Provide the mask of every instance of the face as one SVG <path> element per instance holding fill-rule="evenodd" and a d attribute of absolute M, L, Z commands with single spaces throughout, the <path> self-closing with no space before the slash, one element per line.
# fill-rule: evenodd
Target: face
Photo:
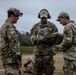
<path fill-rule="evenodd" d="M 19 16 L 12 16 L 13 23 L 17 23 L 17 22 L 19 18 Z"/>
<path fill-rule="evenodd" d="M 63 26 L 66 25 L 66 19 L 64 18 L 60 18 L 60 22 L 59 20 L 60 24 L 62 24 Z"/>
<path fill-rule="evenodd" d="M 44 24 L 48 23 L 47 22 L 47 18 L 43 17 L 41 19 L 41 23 Z"/>

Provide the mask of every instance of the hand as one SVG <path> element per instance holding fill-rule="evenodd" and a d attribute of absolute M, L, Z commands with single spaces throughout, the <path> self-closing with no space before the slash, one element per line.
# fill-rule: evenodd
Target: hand
<path fill-rule="evenodd" d="M 47 40 L 44 36 L 40 36 L 38 40 L 41 42 L 42 40 L 42 42 L 46 42 Z"/>
<path fill-rule="evenodd" d="M 59 45 L 57 45 L 53 46 L 57 49 L 59 49 Z"/>
<path fill-rule="evenodd" d="M 18 62 L 17 63 L 18 68 L 22 67 L 22 63 L 20 61 Z"/>
<path fill-rule="evenodd" d="M 44 38 L 45 37 L 41 35 L 38 39 L 39 40 L 43 40 Z"/>
<path fill-rule="evenodd" d="M 58 36 L 61 35 L 57 32 L 53 33 L 54 36 Z"/>

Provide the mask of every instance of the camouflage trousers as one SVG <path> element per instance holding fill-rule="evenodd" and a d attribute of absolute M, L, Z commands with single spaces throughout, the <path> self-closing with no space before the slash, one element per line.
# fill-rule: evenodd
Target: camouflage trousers
<path fill-rule="evenodd" d="M 15 63 L 11 63 L 9 64 L 5 64 L 3 65 L 5 69 L 5 74 L 8 75 L 21 75 L 21 72 L 17 65 Z"/>
<path fill-rule="evenodd" d="M 35 55 L 35 63 L 34 67 L 35 65 L 34 69 L 35 67 L 35 72 L 36 74 L 34 75 L 43 75 L 44 72 L 45 74 L 46 75 L 53 75 L 54 69 L 55 69 L 54 64 L 53 56 L 47 55 L 42 56 L 44 55 L 40 56 L 42 55 L 39 56 L 38 54 L 36 57 Z"/>
<path fill-rule="evenodd" d="M 64 71 L 64 75 L 76 75 L 76 61 L 70 60 L 64 60 L 63 71 Z"/>

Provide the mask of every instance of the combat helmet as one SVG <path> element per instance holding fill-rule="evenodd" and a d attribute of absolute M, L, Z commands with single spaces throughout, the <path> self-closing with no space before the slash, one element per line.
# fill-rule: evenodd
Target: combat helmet
<path fill-rule="evenodd" d="M 16 16 L 20 16 L 20 18 L 23 14 L 19 9 L 15 8 L 12 8 L 12 7 L 8 9 L 7 12 L 8 14 Z"/>
<path fill-rule="evenodd" d="M 39 12 L 38 17 L 39 18 L 45 17 L 49 19 L 51 18 L 51 16 L 48 11 L 47 9 L 43 9 Z"/>

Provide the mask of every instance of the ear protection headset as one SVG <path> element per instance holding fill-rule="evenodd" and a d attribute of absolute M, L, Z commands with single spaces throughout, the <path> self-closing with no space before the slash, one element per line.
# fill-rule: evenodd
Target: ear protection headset
<path fill-rule="evenodd" d="M 42 11 L 46 11 L 48 13 L 47 16 L 49 17 L 46 17 L 50 19 L 51 17 L 51 16 L 47 10 L 45 9 L 43 9 L 39 12 L 38 17 L 39 18 L 40 18 L 40 14 Z"/>

